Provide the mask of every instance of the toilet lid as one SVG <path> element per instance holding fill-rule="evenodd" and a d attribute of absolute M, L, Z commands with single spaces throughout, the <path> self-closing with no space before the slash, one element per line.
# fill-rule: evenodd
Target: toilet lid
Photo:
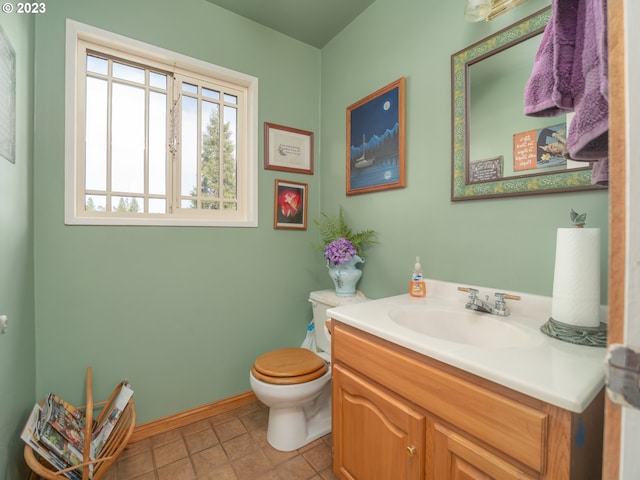
<path fill-rule="evenodd" d="M 325 374 L 328 369 L 327 365 L 323 359 L 306 348 L 285 348 L 268 352 L 262 355 L 255 360 L 252 372 L 257 379 L 267 383 L 278 384 L 294 384 L 307 382 L 318 378 Z"/>

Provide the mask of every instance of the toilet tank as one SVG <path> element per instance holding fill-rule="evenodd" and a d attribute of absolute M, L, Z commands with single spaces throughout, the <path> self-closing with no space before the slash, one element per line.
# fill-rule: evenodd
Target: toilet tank
<path fill-rule="evenodd" d="M 338 297 L 334 290 L 324 290 L 320 291 L 314 291 L 310 293 L 309 300 L 313 308 L 313 320 L 315 325 L 314 332 L 315 332 L 316 344 L 319 350 L 330 353 L 331 349 L 330 342 L 330 337 L 326 328 L 325 323 L 327 319 L 326 310 L 337 306 L 360 302 L 368 299 L 360 291 L 356 291 L 356 295 L 349 297 Z"/>

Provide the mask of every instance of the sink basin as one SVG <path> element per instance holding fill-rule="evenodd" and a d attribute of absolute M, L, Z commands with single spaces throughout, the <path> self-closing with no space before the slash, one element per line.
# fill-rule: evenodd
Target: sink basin
<path fill-rule="evenodd" d="M 529 344 L 532 339 L 529 334 L 509 324 L 508 318 L 499 317 L 463 310 L 459 311 L 455 310 L 415 308 L 401 308 L 388 312 L 392 321 L 399 325 L 421 334 L 452 342 L 483 347 L 505 348 L 523 346 Z"/>

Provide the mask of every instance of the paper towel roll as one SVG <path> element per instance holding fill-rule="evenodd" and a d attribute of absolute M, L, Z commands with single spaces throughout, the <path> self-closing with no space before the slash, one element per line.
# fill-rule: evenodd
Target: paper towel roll
<path fill-rule="evenodd" d="M 556 321 L 572 325 L 584 327 L 599 327 L 600 320 L 600 228 L 559 228 L 557 232 L 556 253 L 553 287 L 552 308 L 552 318 Z"/>

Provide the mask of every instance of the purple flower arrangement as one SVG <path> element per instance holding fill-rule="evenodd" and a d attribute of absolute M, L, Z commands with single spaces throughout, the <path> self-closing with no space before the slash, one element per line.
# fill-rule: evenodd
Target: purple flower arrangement
<path fill-rule="evenodd" d="M 350 260 L 359 253 L 351 241 L 350 241 L 345 238 L 341 237 L 327 244 L 325 248 L 325 257 L 330 264 L 334 266 L 344 264 L 350 261 Z"/>

